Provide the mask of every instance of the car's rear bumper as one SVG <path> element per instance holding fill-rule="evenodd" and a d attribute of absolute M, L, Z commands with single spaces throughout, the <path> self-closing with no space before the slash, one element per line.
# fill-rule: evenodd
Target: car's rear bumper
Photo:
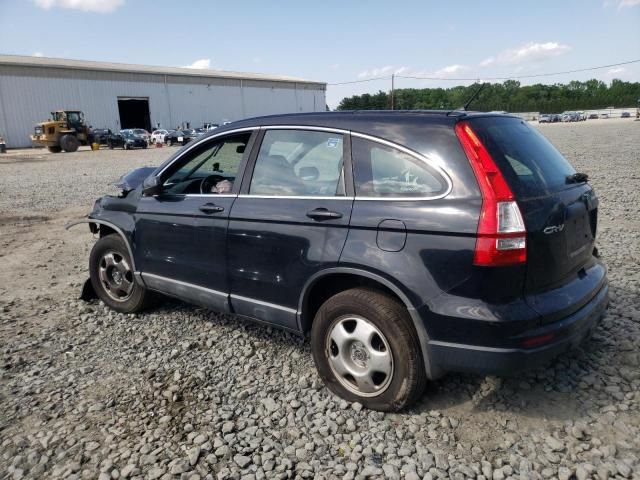
<path fill-rule="evenodd" d="M 432 370 L 441 372 L 450 371 L 475 372 L 486 374 L 510 374 L 542 365 L 557 356 L 580 344 L 593 330 L 604 314 L 609 300 L 608 294 L 609 290 L 606 280 L 596 295 L 576 312 L 557 321 L 527 331 L 520 335 L 523 345 L 527 339 L 549 339 L 533 348 L 518 347 L 492 347 L 433 340 L 429 340 L 430 361 L 432 365 Z"/>

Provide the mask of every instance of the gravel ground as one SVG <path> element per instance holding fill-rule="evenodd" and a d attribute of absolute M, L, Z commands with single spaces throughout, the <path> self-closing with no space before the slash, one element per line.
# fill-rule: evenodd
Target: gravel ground
<path fill-rule="evenodd" d="M 119 315 L 98 304 L 77 301 L 92 241 L 86 229 L 63 231 L 63 223 L 87 213 L 96 197 L 110 190 L 107 184 L 133 167 L 158 164 L 174 150 L 78 152 L 74 154 L 12 153 L 0 158 L 0 478 L 166 479 L 357 478 L 454 479 L 559 478 L 640 478 L 640 122 L 610 120 L 540 127 L 579 170 L 589 173 L 601 201 L 598 246 L 609 268 L 613 302 L 605 319 L 588 344 L 541 369 L 513 378 L 450 375 L 429 385 L 418 406 L 400 414 L 381 414 L 341 400 L 324 389 L 313 367 L 308 343 L 292 335 L 175 302 L 141 315 Z"/>

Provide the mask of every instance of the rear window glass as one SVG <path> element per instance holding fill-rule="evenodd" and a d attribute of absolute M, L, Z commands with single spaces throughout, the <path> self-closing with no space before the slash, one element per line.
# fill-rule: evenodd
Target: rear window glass
<path fill-rule="evenodd" d="M 356 195 L 362 197 L 434 197 L 444 193 L 447 187 L 446 181 L 429 165 L 414 156 L 394 148 L 372 141 L 356 137 L 352 137 L 352 156 L 354 160 L 354 167 Z"/>
<path fill-rule="evenodd" d="M 474 119 L 471 124 L 474 131 L 489 151 L 492 157 L 502 172 L 514 193 L 519 198 L 542 196 L 569 186 L 566 182 L 566 177 L 575 173 L 574 168 L 544 136 L 524 121 L 511 118 L 486 118 Z"/>

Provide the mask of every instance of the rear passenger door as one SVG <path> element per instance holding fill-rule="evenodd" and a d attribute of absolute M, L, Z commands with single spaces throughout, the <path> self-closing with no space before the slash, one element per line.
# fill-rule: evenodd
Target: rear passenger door
<path fill-rule="evenodd" d="M 350 172 L 349 134 L 335 130 L 291 127 L 283 128 L 265 127 L 258 139 L 258 147 L 252 154 L 239 196 L 232 207 L 228 231 L 228 263 L 231 303 L 235 312 L 297 330 L 297 306 L 302 289 L 307 279 L 318 271 L 337 264 L 347 236 L 353 198 L 353 193 L 344 187 L 351 184 L 351 176 L 345 183 L 345 172 Z"/>

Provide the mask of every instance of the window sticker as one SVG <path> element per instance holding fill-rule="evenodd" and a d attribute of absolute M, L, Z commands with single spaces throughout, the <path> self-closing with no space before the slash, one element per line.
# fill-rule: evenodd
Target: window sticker
<path fill-rule="evenodd" d="M 339 139 L 337 138 L 328 138 L 327 143 L 327 147 L 332 148 L 336 148 L 339 142 Z"/>

